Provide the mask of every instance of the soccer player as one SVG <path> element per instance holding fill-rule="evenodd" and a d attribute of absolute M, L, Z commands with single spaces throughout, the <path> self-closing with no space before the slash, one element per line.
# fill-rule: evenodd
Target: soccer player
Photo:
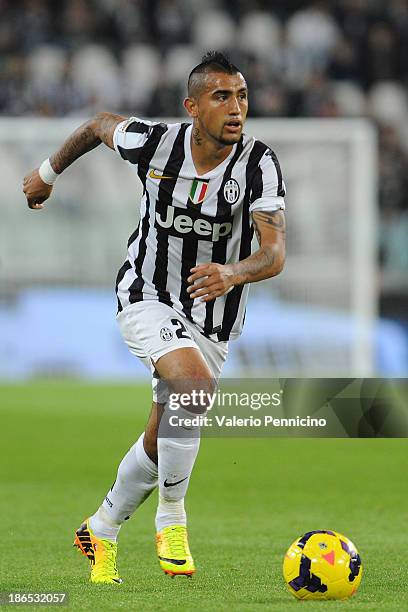
<path fill-rule="evenodd" d="M 103 142 L 134 168 L 143 184 L 139 225 L 129 239 L 127 257 L 117 276 L 118 321 L 123 337 L 131 352 L 142 360 L 152 371 L 153 405 L 145 431 L 121 461 L 115 481 L 99 508 L 77 529 L 74 543 L 91 561 L 91 583 L 121 583 L 116 563 L 118 533 L 122 525 L 157 486 L 159 490 L 156 520 L 158 558 L 162 569 L 170 575 L 192 575 L 196 569 L 188 545 L 184 500 L 199 446 L 199 427 L 181 426 L 181 433 L 158 435 L 169 392 L 191 392 L 198 389 L 213 390 L 228 352 L 228 341 L 241 333 L 250 283 L 273 277 L 282 271 L 285 256 L 284 183 L 277 158 L 268 146 L 242 132 L 248 109 L 247 83 L 241 72 L 220 52 L 208 52 L 188 76 L 188 94 L 184 106 L 193 123 L 165 124 L 103 112 L 80 126 L 53 155 L 24 178 L 24 191 L 30 209 L 39 210 L 52 191 L 55 180 L 74 161 Z M 189 406 L 178 409 L 178 417 L 205 412 L 205 406 Z M 251 244 L 254 229 L 260 246 L 252 253 Z"/>

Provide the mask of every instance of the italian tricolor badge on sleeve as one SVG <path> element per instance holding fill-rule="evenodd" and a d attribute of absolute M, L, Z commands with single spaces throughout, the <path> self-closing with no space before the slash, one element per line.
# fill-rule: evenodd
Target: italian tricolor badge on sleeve
<path fill-rule="evenodd" d="M 198 205 L 202 203 L 205 197 L 207 190 L 209 181 L 201 180 L 197 178 L 193 180 L 189 196 L 191 203 Z"/>

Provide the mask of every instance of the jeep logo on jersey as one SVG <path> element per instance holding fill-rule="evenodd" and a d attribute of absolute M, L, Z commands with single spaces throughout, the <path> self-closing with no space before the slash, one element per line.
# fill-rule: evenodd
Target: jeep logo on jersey
<path fill-rule="evenodd" d="M 240 189 L 238 183 L 235 179 L 230 179 L 225 183 L 224 190 L 224 196 L 226 200 L 229 204 L 233 204 L 237 202 L 240 194 Z"/>
<path fill-rule="evenodd" d="M 168 230 L 168 233 L 179 238 L 186 238 L 190 237 L 206 241 L 216 242 L 227 239 L 231 237 L 233 221 L 232 217 L 223 217 L 216 222 L 214 218 L 206 215 L 203 215 L 198 211 L 190 209 L 183 209 L 169 206 L 161 213 L 156 211 L 156 220 L 155 225 L 157 229 L 163 229 Z"/>

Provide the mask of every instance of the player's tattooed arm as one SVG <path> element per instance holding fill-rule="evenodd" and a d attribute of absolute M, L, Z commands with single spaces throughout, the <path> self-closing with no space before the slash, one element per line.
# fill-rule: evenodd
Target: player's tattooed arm
<path fill-rule="evenodd" d="M 190 284 L 187 291 L 193 299 L 198 298 L 205 302 L 211 301 L 227 293 L 233 286 L 263 280 L 277 275 L 282 271 L 285 259 L 285 219 L 283 210 L 276 211 L 260 211 L 252 213 L 252 218 L 255 230 L 260 247 L 255 253 L 235 264 L 228 264 L 224 265 L 215 263 L 201 264 L 191 269 L 191 274 L 188 280 Z"/>
<path fill-rule="evenodd" d="M 62 172 L 77 159 L 84 154 L 90 151 L 102 143 L 113 149 L 113 136 L 115 128 L 120 122 L 124 120 L 124 117 L 110 113 L 98 113 L 95 117 L 86 122 L 73 132 L 63 144 L 59 150 L 50 157 L 50 162 L 52 167 L 58 175 Z"/>
<path fill-rule="evenodd" d="M 110 148 L 114 148 L 113 141 L 113 136 L 116 126 L 125 118 L 111 113 L 99 113 L 94 118 L 89 120 L 72 133 L 57 152 L 52 155 L 49 159 L 52 168 L 56 174 L 60 174 L 77 159 L 84 154 L 90 151 L 103 142 Z M 50 197 L 53 187 L 43 182 L 39 174 L 39 169 L 37 168 L 24 177 L 23 186 L 23 191 L 27 199 L 27 203 L 30 208 L 36 210 L 44 208 L 43 202 Z"/>
<path fill-rule="evenodd" d="M 285 260 L 285 236 L 286 230 L 284 210 L 278 210 L 276 211 L 255 211 L 252 215 L 252 219 L 255 232 L 260 248 L 253 254 L 238 263 L 233 265 L 237 278 L 235 284 L 243 284 L 251 282 L 255 282 L 278 275 L 282 271 Z"/>

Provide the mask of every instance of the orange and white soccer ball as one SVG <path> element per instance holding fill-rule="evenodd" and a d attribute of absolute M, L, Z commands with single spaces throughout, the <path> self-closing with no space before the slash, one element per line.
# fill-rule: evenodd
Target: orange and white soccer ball
<path fill-rule="evenodd" d="M 289 591 L 298 599 L 311 600 L 345 599 L 353 595 L 357 590 L 360 584 L 362 575 L 362 566 L 360 557 L 354 544 L 346 537 L 334 531 L 317 530 L 309 532 L 295 540 L 289 548 L 285 556 L 283 566 L 283 575 Z"/>

